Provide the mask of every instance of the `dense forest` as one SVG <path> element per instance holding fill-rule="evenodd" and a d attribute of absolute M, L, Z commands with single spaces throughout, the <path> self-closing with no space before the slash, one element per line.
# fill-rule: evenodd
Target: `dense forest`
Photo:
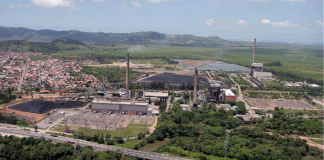
<path fill-rule="evenodd" d="M 274 113 L 274 118 L 268 120 L 266 119 L 258 119 L 256 124 L 258 125 L 256 126 L 261 128 L 265 131 L 271 132 L 275 132 L 281 134 L 286 134 L 291 135 L 289 134 L 299 135 L 306 136 L 304 135 L 323 134 L 323 120 L 318 118 L 308 118 L 310 119 L 302 118 L 288 117 L 283 111 L 283 110 L 276 107 Z"/>
<path fill-rule="evenodd" d="M 33 137 L 25 138 L 19 138 L 11 136 L 0 136 L 0 159 L 13 160 L 60 160 L 97 160 L 136 160 L 136 158 L 128 156 L 125 156 L 119 152 L 103 152 L 95 151 L 90 147 L 77 147 L 77 150 L 75 150 L 74 146 L 70 144 L 66 143 L 53 143 L 49 141 L 42 139 L 34 139 Z"/>
<path fill-rule="evenodd" d="M 226 111 L 220 108 L 217 112 L 214 105 L 208 105 L 204 108 L 192 111 L 183 111 L 178 103 L 175 103 L 175 106 L 167 112 L 162 113 L 159 122 L 159 126 L 154 132 L 154 133 L 135 146 L 135 149 L 137 149 L 158 140 L 170 139 L 169 143 L 157 149 L 156 152 L 165 153 L 178 156 L 199 159 L 223 159 L 256 160 L 262 159 L 267 160 L 287 160 L 310 159 L 323 159 L 322 154 L 319 150 L 308 146 L 304 140 L 291 138 L 287 138 L 276 135 L 276 133 L 273 135 L 264 132 L 264 127 L 255 127 L 251 128 L 243 126 L 243 122 L 241 119 L 233 117 L 233 111 Z M 280 121 L 279 113 L 275 113 L 274 121 Z M 305 121 L 303 126 L 309 125 L 311 122 Z M 313 126 L 321 126 L 321 124 L 315 122 Z M 318 130 L 316 133 L 320 133 Z"/>

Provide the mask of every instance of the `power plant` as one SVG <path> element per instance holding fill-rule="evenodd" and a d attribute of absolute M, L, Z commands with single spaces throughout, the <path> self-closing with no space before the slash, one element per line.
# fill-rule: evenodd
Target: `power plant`
<path fill-rule="evenodd" d="M 256 39 L 254 39 L 253 54 L 251 69 L 250 76 L 251 76 L 250 80 L 257 85 L 261 87 L 262 85 L 263 87 L 263 81 L 268 80 L 273 80 L 273 77 L 271 72 L 263 72 L 263 63 L 255 63 L 256 47 Z"/>

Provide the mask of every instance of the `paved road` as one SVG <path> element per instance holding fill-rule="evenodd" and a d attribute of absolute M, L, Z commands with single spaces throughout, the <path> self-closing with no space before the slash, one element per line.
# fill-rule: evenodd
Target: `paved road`
<path fill-rule="evenodd" d="M 237 99 L 239 101 L 243 101 L 245 104 L 245 106 L 250 108 L 249 111 L 249 112 L 252 116 L 254 113 L 253 109 L 251 108 L 250 107 L 246 102 L 243 97 L 240 85 L 234 80 L 233 81 L 232 77 L 229 78 L 235 83 L 238 88 L 239 95 Z"/>
<path fill-rule="evenodd" d="M 150 152 L 146 152 L 142 151 L 127 149 L 119 147 L 112 146 L 101 144 L 91 142 L 82 140 L 78 140 L 70 138 L 64 137 L 58 136 L 60 137 L 52 137 L 52 136 L 31 131 L 29 132 L 19 130 L 10 128 L 0 128 L 0 133 L 14 135 L 26 137 L 34 136 L 41 137 L 43 136 L 46 140 L 51 140 L 55 142 L 58 142 L 65 143 L 68 141 L 75 141 L 73 142 L 78 143 L 82 146 L 90 146 L 97 150 L 104 151 L 110 150 L 111 151 L 116 151 L 118 150 L 122 152 L 126 155 L 136 156 L 141 158 L 155 160 L 174 160 L 178 159 L 185 160 L 187 160 L 183 158 L 175 157 L 163 154 L 159 154 Z"/>
<path fill-rule="evenodd" d="M 21 85 L 22 85 L 25 74 L 27 62 L 26 62 L 24 66 L 22 75 L 21 75 L 18 87 L 18 90 L 20 93 L 21 89 Z"/>
<path fill-rule="evenodd" d="M 41 80 L 40 67 L 37 67 L 38 74 L 39 78 L 38 76 L 38 83 L 40 87 L 41 85 Z"/>

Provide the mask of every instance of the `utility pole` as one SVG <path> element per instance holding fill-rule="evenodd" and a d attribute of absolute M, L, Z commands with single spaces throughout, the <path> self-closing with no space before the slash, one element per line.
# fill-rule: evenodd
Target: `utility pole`
<path fill-rule="evenodd" d="M 227 153 L 228 153 L 230 148 L 229 145 L 230 134 L 230 130 L 227 130 L 226 139 L 225 148 L 224 146 L 225 152 L 225 157 L 227 157 Z"/>

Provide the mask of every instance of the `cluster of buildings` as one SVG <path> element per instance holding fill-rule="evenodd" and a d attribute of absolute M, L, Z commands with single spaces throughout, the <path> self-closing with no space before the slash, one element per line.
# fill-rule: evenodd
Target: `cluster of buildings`
<path fill-rule="evenodd" d="M 12 88 L 10 87 L 18 88 L 21 75 L 23 74 L 24 66 L 24 64 L 27 58 L 31 53 L 28 53 L 22 54 L 14 52 L 0 51 L 0 86 L 3 88 Z"/>
<path fill-rule="evenodd" d="M 305 81 L 303 82 L 289 82 L 285 81 L 284 83 L 286 87 L 299 88 L 303 88 L 307 87 L 312 88 L 316 88 L 320 87 L 319 85 L 315 84 L 310 84 Z"/>
<path fill-rule="evenodd" d="M 79 63 L 75 60 L 65 60 L 53 59 L 48 55 L 44 55 L 41 53 L 20 53 L 8 51 L 0 51 L 0 87 L 4 88 L 13 87 L 20 91 L 27 88 L 38 88 L 41 90 L 50 89 L 54 88 L 55 89 L 88 88 L 94 87 L 98 87 L 99 82 L 98 78 L 92 75 L 88 75 L 81 72 L 82 68 Z M 43 57 L 39 60 L 32 60 L 31 56 Z"/>

